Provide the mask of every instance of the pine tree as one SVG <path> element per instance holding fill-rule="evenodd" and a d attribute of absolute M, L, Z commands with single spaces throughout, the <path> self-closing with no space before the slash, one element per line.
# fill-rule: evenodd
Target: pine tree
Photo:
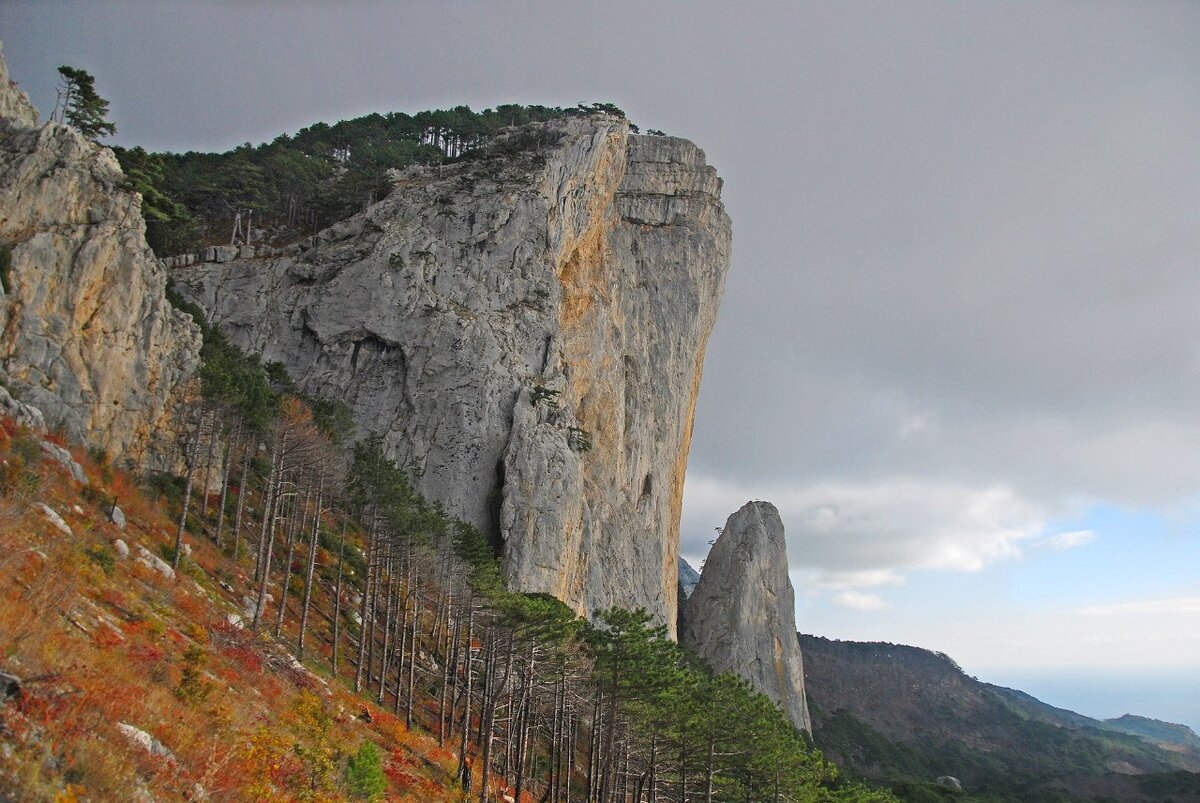
<path fill-rule="evenodd" d="M 94 141 L 104 136 L 110 136 L 116 133 L 116 125 L 106 119 L 110 103 L 98 95 L 95 89 L 93 76 L 85 70 L 63 65 L 58 68 L 61 77 L 60 98 L 61 121 L 76 128 L 87 138 Z"/>
<path fill-rule="evenodd" d="M 380 799 L 387 790 L 387 781 L 382 768 L 380 751 L 372 741 L 365 741 L 357 752 L 350 758 L 347 768 L 346 777 L 352 794 L 359 798 L 372 801 Z"/>

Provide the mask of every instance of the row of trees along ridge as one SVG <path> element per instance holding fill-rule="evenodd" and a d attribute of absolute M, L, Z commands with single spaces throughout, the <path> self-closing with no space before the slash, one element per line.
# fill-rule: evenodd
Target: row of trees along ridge
<path fill-rule="evenodd" d="M 375 113 L 330 125 L 321 122 L 255 147 L 248 142 L 224 153 L 149 153 L 140 148 L 114 149 L 133 188 L 143 193 L 148 242 L 160 256 L 184 253 L 204 244 L 227 242 L 236 213 L 253 211 L 253 218 L 275 243 L 292 241 L 354 214 L 389 190 L 388 170 L 479 157 L 497 138 L 518 128 L 569 116 L 600 114 L 624 117 L 623 112 L 609 102 L 566 108 L 507 104 L 477 112 L 466 106 L 408 114 L 399 112 Z M 536 140 L 510 136 L 503 148 L 536 146 Z"/>

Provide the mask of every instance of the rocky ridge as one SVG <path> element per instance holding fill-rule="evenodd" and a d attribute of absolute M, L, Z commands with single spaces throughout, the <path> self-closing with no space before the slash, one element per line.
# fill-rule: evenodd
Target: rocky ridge
<path fill-rule="evenodd" d="M 720 202 L 721 181 L 695 144 L 672 137 L 631 135 L 624 119 L 599 115 L 527 126 L 476 158 L 437 168 L 412 168 L 396 175 L 391 195 L 277 258 L 240 260 L 176 270 L 177 282 L 238 345 L 284 365 L 307 393 L 347 401 L 361 433 L 381 434 L 387 453 L 413 474 L 418 490 L 486 533 L 503 549 L 509 581 L 519 589 L 553 594 L 584 614 L 606 606 L 644 607 L 673 629 L 677 602 L 678 534 L 682 489 L 705 346 L 723 290 L 730 249 L 730 222 Z"/>
<path fill-rule="evenodd" d="M 794 593 L 788 574 L 784 528 L 777 509 L 768 502 L 752 501 L 730 516 L 706 559 L 700 577 L 685 606 L 680 641 L 716 672 L 733 672 L 747 679 L 753 686 L 776 702 L 799 730 L 812 731 L 805 691 L 804 666 L 795 626 Z"/>
<path fill-rule="evenodd" d="M 48 425 L 63 427 L 69 435 L 105 450 L 111 457 L 162 467 L 173 461 L 171 427 L 166 425 L 198 361 L 199 331 L 187 316 L 173 309 L 165 298 L 166 274 L 146 243 L 139 194 L 123 190 L 124 177 L 112 152 L 86 139 L 71 127 L 51 122 L 38 127 L 36 110 L 10 80 L 0 58 L 0 244 L 6 264 L 0 290 L 0 378 L 15 398 L 42 411 Z"/>

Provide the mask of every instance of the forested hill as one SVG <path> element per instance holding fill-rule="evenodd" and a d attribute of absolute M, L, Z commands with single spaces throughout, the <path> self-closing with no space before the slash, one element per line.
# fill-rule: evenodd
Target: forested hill
<path fill-rule="evenodd" d="M 905 645 L 840 641 L 800 635 L 814 726 L 814 739 L 824 752 L 846 769 L 890 786 L 904 800 L 926 800 L 932 783 L 940 776 L 953 776 L 964 785 L 963 800 L 1012 801 L 1118 800 L 1123 801 L 1200 800 L 1197 754 L 1159 740 L 1146 738 L 1072 712 L 1053 708 L 1024 693 L 985 684 L 966 674 L 947 655 Z"/>
<path fill-rule="evenodd" d="M 516 147 L 535 149 L 542 144 L 536 137 L 500 137 L 509 129 L 569 116 L 606 115 L 625 117 L 622 111 L 610 102 L 564 108 L 535 105 L 506 104 L 476 112 L 466 106 L 408 114 L 400 112 L 376 113 L 331 124 L 318 122 L 299 131 L 256 146 L 246 143 L 225 153 L 149 153 L 139 147 L 114 149 L 133 189 L 142 193 L 148 240 L 159 256 L 186 252 L 208 242 L 229 241 L 235 214 L 243 213 L 256 228 L 266 228 L 276 240 L 304 236 L 352 214 L 386 193 L 388 171 L 416 164 L 433 164 L 476 157 L 502 138 L 504 150 Z"/>

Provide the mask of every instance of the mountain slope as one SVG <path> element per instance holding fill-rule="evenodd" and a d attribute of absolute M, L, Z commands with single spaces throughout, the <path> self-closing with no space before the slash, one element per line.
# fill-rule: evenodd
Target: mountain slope
<path fill-rule="evenodd" d="M 1171 773 L 1195 767 L 1188 754 L 1162 748 L 1141 738 L 1103 728 L 1103 723 L 1044 704 L 1026 694 L 984 684 L 966 675 L 947 655 L 896 644 L 844 642 L 800 634 L 817 744 L 835 761 L 870 779 L 890 783 L 928 783 L 943 775 L 958 778 L 968 793 L 1008 801 L 1071 799 L 1105 795 L 1121 800 L 1159 800 L 1142 789 Z M 1185 790 L 1197 778 L 1186 773 L 1178 777 Z"/>

